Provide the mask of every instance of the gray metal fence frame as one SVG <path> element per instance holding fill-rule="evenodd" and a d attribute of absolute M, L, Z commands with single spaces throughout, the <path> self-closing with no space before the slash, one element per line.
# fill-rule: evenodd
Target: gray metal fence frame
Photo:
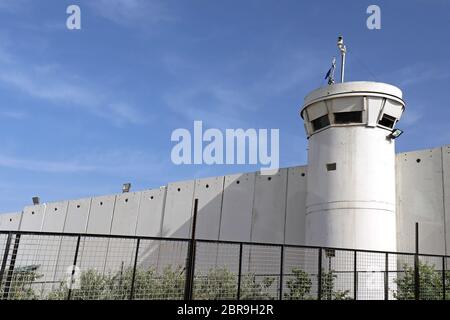
<path fill-rule="evenodd" d="M 136 271 L 141 241 L 146 240 L 177 242 L 188 244 L 184 273 L 186 277 L 184 292 L 184 300 L 194 299 L 196 256 L 196 249 L 199 244 L 224 245 L 234 245 L 238 247 L 238 260 L 237 285 L 236 300 L 241 299 L 243 274 L 243 249 L 246 245 L 251 248 L 259 246 L 278 248 L 281 254 L 279 274 L 274 276 L 278 277 L 278 289 L 277 299 L 282 299 L 285 288 L 284 279 L 290 275 L 284 271 L 285 253 L 287 248 L 302 249 L 312 249 L 317 250 L 317 291 L 316 300 L 323 300 L 323 278 L 326 274 L 324 268 L 323 253 L 327 251 L 340 252 L 345 252 L 353 257 L 353 270 L 341 271 L 353 274 L 353 299 L 358 299 L 358 275 L 365 271 L 358 270 L 358 257 L 360 253 L 367 253 L 382 254 L 385 258 L 384 270 L 375 272 L 384 273 L 384 299 L 389 301 L 389 274 L 396 271 L 389 270 L 390 257 L 403 256 L 411 256 L 414 260 L 414 299 L 420 300 L 420 276 L 419 265 L 421 257 L 431 257 L 442 260 L 441 270 L 436 270 L 441 273 L 443 285 L 441 299 L 446 299 L 446 284 L 449 280 L 447 274 L 446 261 L 450 261 L 450 256 L 442 255 L 382 251 L 312 246 L 280 244 L 211 240 L 188 238 L 177 238 L 147 237 L 112 235 L 44 232 L 10 231 L 0 231 L 0 235 L 7 236 L 4 248 L 0 248 L 0 286 L 4 288 L 3 294 L 0 296 L 0 300 L 9 298 L 9 291 L 13 277 L 17 253 L 20 247 L 21 237 L 28 235 L 52 237 L 73 237 L 76 241 L 76 247 L 72 265 L 77 266 L 79 255 L 80 241 L 89 238 L 124 239 L 136 240 L 136 248 L 134 253 L 132 279 L 128 299 L 133 300 L 134 296 Z M 66 299 L 70 300 L 72 296 L 72 290 L 69 289 Z"/>

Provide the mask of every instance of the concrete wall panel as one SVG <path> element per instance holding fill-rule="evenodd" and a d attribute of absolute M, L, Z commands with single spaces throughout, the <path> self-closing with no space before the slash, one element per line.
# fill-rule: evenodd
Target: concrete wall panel
<path fill-rule="evenodd" d="M 198 198 L 198 208 L 196 232 L 196 237 L 199 239 L 219 240 L 220 221 L 222 206 L 222 201 L 224 177 L 213 177 L 204 179 L 196 180 L 196 184 L 194 198 Z"/>
<path fill-rule="evenodd" d="M 25 206 L 22 216 L 21 231 L 41 231 L 44 219 L 46 204 L 39 204 L 41 205 L 29 206 Z"/>
<path fill-rule="evenodd" d="M 223 202 L 221 223 L 220 232 L 220 240 L 246 241 L 250 241 L 251 228 L 255 181 L 255 173 L 248 173 L 244 174 L 238 174 L 225 176 Z"/>
<path fill-rule="evenodd" d="M 254 202 L 253 207 L 252 222 L 251 241 L 255 242 L 270 243 L 284 243 L 284 234 L 286 207 L 287 169 L 280 169 L 276 175 L 267 176 L 257 173 L 256 176 Z"/>
<path fill-rule="evenodd" d="M 88 223 L 87 233 L 98 234 L 110 234 L 113 214 L 115 203 L 116 195 L 111 195 L 109 196 L 103 196 L 92 198 L 91 206 Z"/>
<path fill-rule="evenodd" d="M 111 239 L 102 237 L 83 237 L 80 242 L 79 255 L 77 265 L 81 270 L 80 271 L 84 272 L 90 270 L 96 270 L 102 273 L 105 269 L 105 264 L 108 253 L 109 246 Z"/>
<path fill-rule="evenodd" d="M 121 271 L 123 272 L 127 270 L 129 271 L 133 266 L 136 249 L 137 240 L 135 239 L 114 238 L 109 240 L 108 249 L 108 253 L 106 257 L 105 268 L 105 273 L 107 273 L 119 276 Z"/>
<path fill-rule="evenodd" d="M 91 202 L 91 198 L 81 199 L 73 200 L 69 201 L 67 214 L 66 217 L 66 221 L 64 227 L 64 232 L 71 233 L 86 233 L 89 214 Z"/>
<path fill-rule="evenodd" d="M 194 189 L 194 180 L 172 183 L 168 185 L 163 221 L 162 236 L 165 237 L 180 237 L 185 238 L 190 237 L 191 227 L 191 223 Z"/>
<path fill-rule="evenodd" d="M 16 231 L 20 229 L 20 224 L 21 220 L 22 212 L 18 212 L 16 213 L 10 213 L 0 214 L 0 231 Z"/>
<path fill-rule="evenodd" d="M 116 235 L 135 235 L 139 209 L 139 205 L 141 196 L 141 192 L 130 192 L 117 195 L 116 199 L 116 203 L 114 212 L 112 225 L 112 229 L 111 233 Z"/>
<path fill-rule="evenodd" d="M 161 237 L 161 226 L 163 214 L 166 192 L 166 188 L 164 187 L 162 188 L 143 191 L 141 197 L 136 231 L 136 235 L 141 236 L 146 236 Z"/>
<path fill-rule="evenodd" d="M 285 238 L 285 244 L 304 245 L 305 241 L 305 226 L 306 204 L 306 178 L 307 180 L 306 172 L 307 166 L 302 166 L 300 167 L 293 167 L 288 169 L 288 178 L 287 201 L 286 215 Z"/>
<path fill-rule="evenodd" d="M 43 226 L 42 231 L 47 232 L 63 232 L 67 211 L 68 205 L 68 201 L 57 202 L 47 203 L 46 208 L 46 213 L 45 211 Z"/>
<path fill-rule="evenodd" d="M 445 223 L 446 248 L 446 254 L 449 255 L 450 253 L 450 145 L 442 146 L 443 170 L 444 194 L 444 201 Z"/>
<path fill-rule="evenodd" d="M 53 285 L 52 282 L 55 278 L 59 264 L 60 268 L 63 264 L 64 256 L 68 253 L 64 252 L 61 252 L 61 241 L 62 237 L 58 236 L 46 236 L 44 237 L 38 237 L 39 244 L 37 253 L 35 263 L 40 266 L 38 270 L 42 276 L 40 279 L 43 283 L 39 289 L 45 292 L 51 289 Z M 47 232 L 63 232 L 68 206 L 68 201 L 63 201 L 59 202 L 46 203 L 45 213 L 43 222 L 42 231 Z"/>
<path fill-rule="evenodd" d="M 442 159 L 441 148 L 397 154 L 396 160 L 397 206 L 397 249 L 400 251 L 408 251 L 413 252 L 415 248 L 415 222 L 419 222 L 420 247 L 420 251 L 424 253 L 443 254 L 445 250 L 444 219 L 443 196 L 442 167 Z"/>

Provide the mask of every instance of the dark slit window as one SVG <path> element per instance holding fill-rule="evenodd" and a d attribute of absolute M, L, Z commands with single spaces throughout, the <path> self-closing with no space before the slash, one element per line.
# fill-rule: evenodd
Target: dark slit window
<path fill-rule="evenodd" d="M 330 122 L 327 114 L 316 119 L 311 121 L 313 128 L 314 131 L 316 131 L 330 125 Z"/>
<path fill-rule="evenodd" d="M 358 123 L 362 123 L 362 111 L 354 111 L 352 112 L 346 112 L 334 113 L 335 121 L 336 124 L 341 124 Z"/>
<path fill-rule="evenodd" d="M 383 114 L 383 116 L 381 120 L 379 122 L 380 125 L 390 128 L 394 128 L 393 127 L 395 123 L 396 118 L 393 117 L 386 114 Z"/>

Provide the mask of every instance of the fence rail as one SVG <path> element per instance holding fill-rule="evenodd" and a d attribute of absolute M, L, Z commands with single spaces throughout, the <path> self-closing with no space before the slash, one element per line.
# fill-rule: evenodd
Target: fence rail
<path fill-rule="evenodd" d="M 365 300 L 420 299 L 435 300 L 450 299 L 450 256 L 397 252 L 391 252 L 274 244 L 175 238 L 121 236 L 36 232 L 0 231 L 0 299 L 58 299 L 81 300 L 116 299 L 124 300 L 161 299 L 264 299 L 301 300 L 305 299 L 336 300 L 344 299 Z"/>

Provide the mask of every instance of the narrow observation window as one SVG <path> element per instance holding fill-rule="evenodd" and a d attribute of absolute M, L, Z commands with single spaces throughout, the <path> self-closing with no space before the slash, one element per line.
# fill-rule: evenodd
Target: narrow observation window
<path fill-rule="evenodd" d="M 336 163 L 330 163 L 326 164 L 327 171 L 335 171 L 336 169 Z"/>
<path fill-rule="evenodd" d="M 334 113 L 335 123 L 338 124 L 360 123 L 362 123 L 362 111 L 354 111 L 350 112 L 344 112 Z"/>
<path fill-rule="evenodd" d="M 396 118 L 393 117 L 386 114 L 383 114 L 383 116 L 381 120 L 378 123 L 383 126 L 390 128 L 393 128 L 395 123 Z"/>
<path fill-rule="evenodd" d="M 330 125 L 330 122 L 328 116 L 329 115 L 325 115 L 311 121 L 313 128 L 314 131 L 316 131 Z"/>

